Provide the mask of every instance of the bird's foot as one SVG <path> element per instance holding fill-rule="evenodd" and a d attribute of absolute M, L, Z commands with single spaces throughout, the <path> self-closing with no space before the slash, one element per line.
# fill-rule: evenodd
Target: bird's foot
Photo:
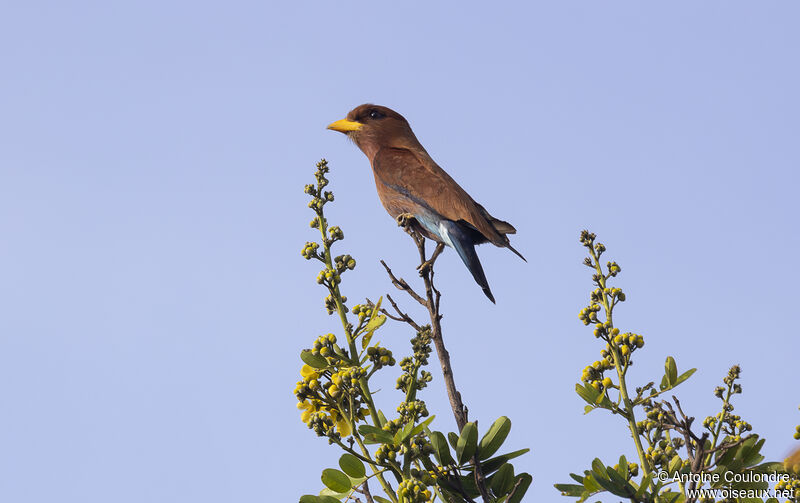
<path fill-rule="evenodd" d="M 435 261 L 444 249 L 444 245 L 442 243 L 438 243 L 433 253 L 429 259 L 420 264 L 417 268 L 421 277 L 425 276 L 430 270 L 433 266 Z"/>
<path fill-rule="evenodd" d="M 418 272 L 421 277 L 425 276 L 433 265 L 433 261 L 429 259 L 418 266 L 417 267 Z"/>
<path fill-rule="evenodd" d="M 402 213 L 396 217 L 397 225 L 404 228 L 410 228 L 413 224 L 415 222 L 415 218 L 413 214 L 409 213 Z"/>

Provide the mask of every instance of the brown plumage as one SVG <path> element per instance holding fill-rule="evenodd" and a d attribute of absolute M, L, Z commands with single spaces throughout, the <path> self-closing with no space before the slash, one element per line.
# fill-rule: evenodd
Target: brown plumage
<path fill-rule="evenodd" d="M 493 217 L 479 204 L 440 167 L 433 160 L 418 140 L 404 117 L 389 108 L 365 103 L 348 113 L 347 118 L 333 123 L 328 128 L 347 134 L 366 155 L 372 167 L 379 196 L 388 213 L 396 218 L 402 215 L 413 215 L 425 236 L 440 243 L 453 246 L 490 300 L 494 299 L 473 246 L 487 241 L 509 249 L 525 260 L 511 245 L 506 235 L 517 232 L 511 224 Z"/>

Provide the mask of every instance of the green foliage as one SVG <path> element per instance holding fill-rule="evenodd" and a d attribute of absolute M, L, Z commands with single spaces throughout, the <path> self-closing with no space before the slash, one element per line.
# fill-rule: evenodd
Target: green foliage
<path fill-rule="evenodd" d="M 686 415 L 675 395 L 670 402 L 659 398 L 692 377 L 696 369 L 680 372 L 674 356 L 667 356 L 657 389 L 654 381 L 635 388 L 635 394 L 630 394 L 627 373 L 633 362 L 633 355 L 644 347 L 644 337 L 631 332 L 621 332 L 613 323 L 614 308 L 627 298 L 621 288 L 611 287 L 609 281 L 622 271 L 617 262 L 609 261 L 603 268 L 600 258 L 606 250 L 593 233 L 582 231 L 580 242 L 589 252 L 584 264 L 592 269 L 592 278 L 595 288 L 590 295 L 590 304 L 580 311 L 579 318 L 584 324 L 593 326 L 593 336 L 606 344 L 600 351 L 601 358 L 583 370 L 576 392 L 586 402 L 584 414 L 603 408 L 623 419 L 631 435 L 639 463 L 629 461 L 622 455 L 614 466 L 606 465 L 597 457 L 583 475 L 569 474 L 575 483 L 554 484 L 563 495 L 576 498 L 580 503 L 605 492 L 632 502 L 671 502 L 714 501 L 708 493 L 700 495 L 699 490 L 716 489 L 723 501 L 778 501 L 768 497 L 770 481 L 780 480 L 773 488 L 792 502 L 800 501 L 800 468 L 792 473 L 790 459 L 785 463 L 763 463 L 764 456 L 759 453 L 765 441 L 750 433 L 752 426 L 733 412 L 732 396 L 742 393 L 739 365 L 734 365 L 713 394 L 721 401 L 720 412 L 703 420 L 703 431 L 698 433 L 693 426 L 694 418 Z"/>
<path fill-rule="evenodd" d="M 342 329 L 342 337 L 330 333 L 316 337 L 311 347 L 300 351 L 301 377 L 294 389 L 303 422 L 319 436 L 343 449 L 338 468 L 325 468 L 320 478 L 324 487 L 318 495 L 303 495 L 300 503 L 326 503 L 356 500 L 362 493 L 365 499 L 385 503 L 425 503 L 437 500 L 456 503 L 473 501 L 481 496 L 476 471 L 485 478 L 483 485 L 488 493 L 483 501 L 516 503 L 521 501 L 532 480 L 528 473 L 516 474 L 510 460 L 525 453 L 527 449 L 495 456 L 510 432 L 511 422 L 507 417 L 499 417 L 480 438 L 477 423 L 468 423 L 459 433 L 430 430 L 434 418 L 418 395 L 433 378 L 426 369 L 431 351 L 431 326 L 420 326 L 411 340 L 411 353 L 397 361 L 392 351 L 376 342 L 375 335 L 388 319 L 379 300 L 348 307 L 348 298 L 341 293 L 342 276 L 356 267 L 356 261 L 348 254 L 333 256 L 332 246 L 345 238 L 341 228 L 329 225 L 324 213 L 325 205 L 334 200 L 333 194 L 326 190 L 328 167 L 324 160 L 317 164 L 315 183 L 305 186 L 305 192 L 312 197 L 309 206 L 316 214 L 309 225 L 320 232 L 321 242 L 307 242 L 301 253 L 304 258 L 323 263 L 316 280 L 329 292 L 323 304 L 327 312 L 338 316 Z M 378 407 L 368 384 L 377 371 L 399 365 L 401 372 L 395 387 L 402 394 L 402 400 L 396 408 L 397 416 L 390 420 Z M 370 481 L 379 484 L 384 496 L 372 494 Z"/>

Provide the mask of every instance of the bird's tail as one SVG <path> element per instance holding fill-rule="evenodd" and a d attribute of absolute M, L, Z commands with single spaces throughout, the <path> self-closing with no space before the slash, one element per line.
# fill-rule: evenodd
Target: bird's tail
<path fill-rule="evenodd" d="M 506 246 L 509 249 L 524 261 L 527 262 L 526 258 L 518 251 L 509 244 L 511 243 L 507 243 Z"/>
<path fill-rule="evenodd" d="M 483 269 L 476 252 L 474 243 L 469 238 L 465 232 L 454 222 L 445 221 L 441 224 L 447 232 L 447 236 L 453 247 L 469 270 L 477 283 L 482 289 L 484 293 L 492 303 L 496 303 L 488 283 Z"/>

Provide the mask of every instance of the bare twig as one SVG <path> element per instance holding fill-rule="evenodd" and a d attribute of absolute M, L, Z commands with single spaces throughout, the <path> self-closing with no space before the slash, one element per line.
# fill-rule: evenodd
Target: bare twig
<path fill-rule="evenodd" d="M 398 315 L 398 318 L 390 314 L 384 309 L 382 309 L 382 312 L 391 318 L 395 320 L 404 322 L 408 324 L 418 331 L 422 328 L 408 315 L 402 311 L 400 309 L 390 295 L 387 294 L 387 298 Z"/>
<path fill-rule="evenodd" d="M 724 443 L 712 448 L 706 449 L 705 445 L 710 433 L 704 432 L 700 437 L 691 430 L 691 426 L 695 418 L 685 414 L 677 397 L 673 395 L 672 398 L 681 417 L 678 418 L 671 404 L 666 401 L 662 402 L 667 408 L 663 424 L 663 428 L 675 430 L 683 436 L 688 457 L 691 467 L 691 473 L 697 474 L 710 472 L 716 466 L 716 462 L 706 463 L 706 457 L 719 451 L 725 451 L 737 446 L 746 441 L 751 435 L 746 436 L 735 442 Z M 697 480 L 692 478 L 686 488 L 686 493 L 691 494 L 697 486 Z M 686 499 L 686 503 L 692 503 L 696 501 L 697 497 L 691 497 Z"/>
<path fill-rule="evenodd" d="M 425 238 L 415 228 L 407 223 L 401 224 L 417 245 L 420 259 L 419 271 L 425 287 L 425 293 L 424 297 L 413 290 L 404 279 L 396 277 L 386 263 L 382 260 L 381 262 L 395 287 L 403 291 L 427 309 L 431 325 L 431 337 L 434 343 L 441 366 L 446 389 L 455 420 L 460 432 L 468 422 L 468 411 L 455 384 L 449 353 L 445 346 L 442 336 L 440 306 L 441 293 L 435 288 L 433 279 L 434 275 L 433 265 L 436 258 L 443 249 L 439 244 L 430 259 L 426 259 Z M 479 460 L 476 455 L 472 460 L 475 467 L 475 475 L 476 485 L 484 501 L 491 501 Z M 387 295 L 388 299 L 398 316 L 391 315 L 384 311 L 387 316 L 406 323 L 419 330 L 421 326 L 408 315 L 399 309 L 395 301 Z"/>
<path fill-rule="evenodd" d="M 365 498 L 367 503 L 374 503 L 374 501 L 369 490 L 368 486 L 368 482 L 366 480 L 361 484 L 361 488 L 356 488 L 355 490 L 360 493 L 364 495 Z"/>
<path fill-rule="evenodd" d="M 425 306 L 426 302 L 423 298 L 412 289 L 404 279 L 395 277 L 391 270 L 385 262 L 381 259 L 381 264 L 383 265 L 387 272 L 393 284 L 400 290 L 402 290 L 409 294 L 409 295 L 422 305 Z"/>

